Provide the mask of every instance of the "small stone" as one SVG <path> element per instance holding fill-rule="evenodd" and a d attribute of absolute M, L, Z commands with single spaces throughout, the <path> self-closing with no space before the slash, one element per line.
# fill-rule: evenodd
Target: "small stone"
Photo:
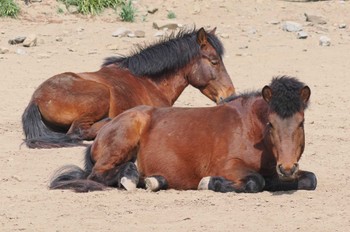
<path fill-rule="evenodd" d="M 132 32 L 128 29 L 122 27 L 120 28 L 119 28 L 114 32 L 112 34 L 113 37 L 124 37 L 128 35 L 128 34 Z"/>
<path fill-rule="evenodd" d="M 348 26 L 344 23 L 340 24 L 339 24 L 338 28 L 340 29 L 344 29 Z"/>
<path fill-rule="evenodd" d="M 303 31 L 299 31 L 298 33 L 297 31 L 297 38 L 300 39 L 305 39 L 309 36 L 308 35 L 307 33 Z"/>
<path fill-rule="evenodd" d="M 282 30 L 289 32 L 297 32 L 302 30 L 302 26 L 298 23 L 290 21 L 285 21 L 282 26 Z"/>
<path fill-rule="evenodd" d="M 18 36 L 13 39 L 10 39 L 8 42 L 9 44 L 14 45 L 16 44 L 23 43 L 26 38 L 25 36 Z"/>
<path fill-rule="evenodd" d="M 19 48 L 16 50 L 16 54 L 20 55 L 24 55 L 27 53 L 22 49 Z"/>
<path fill-rule="evenodd" d="M 330 46 L 331 43 L 330 38 L 329 38 L 326 36 L 321 36 L 319 39 L 319 45 L 322 46 Z"/>
<path fill-rule="evenodd" d="M 78 27 L 76 31 L 79 32 L 83 32 L 85 29 L 83 27 L 79 27 L 79 29 Z"/>
<path fill-rule="evenodd" d="M 137 36 L 132 32 L 131 32 L 126 35 L 131 38 L 133 38 Z"/>
<path fill-rule="evenodd" d="M 56 40 L 58 42 L 62 42 L 63 40 L 63 38 L 61 37 L 56 37 L 55 41 Z"/>
<path fill-rule="evenodd" d="M 268 22 L 268 24 L 277 25 L 281 22 L 278 20 L 272 20 Z"/>
<path fill-rule="evenodd" d="M 0 54 L 4 54 L 9 53 L 9 49 L 8 48 L 0 47 Z"/>
<path fill-rule="evenodd" d="M 318 24 L 327 24 L 327 21 L 321 17 L 319 16 L 311 15 L 307 15 L 309 14 L 304 13 L 307 22 L 310 22 Z"/>
<path fill-rule="evenodd" d="M 72 52 L 76 52 L 78 50 L 73 48 L 68 48 L 68 51 Z"/>
<path fill-rule="evenodd" d="M 72 14 L 78 14 L 79 13 L 79 9 L 78 6 L 73 5 L 69 5 L 67 8 L 68 12 Z"/>
<path fill-rule="evenodd" d="M 136 30 L 134 33 L 137 38 L 144 38 L 145 36 L 145 32 L 141 30 Z"/>
<path fill-rule="evenodd" d="M 249 34 L 256 34 L 257 32 L 258 31 L 254 28 L 252 28 L 247 31 Z"/>
<path fill-rule="evenodd" d="M 37 39 L 36 35 L 32 34 L 28 36 L 23 42 L 23 46 L 26 47 L 32 47 L 37 45 Z"/>
<path fill-rule="evenodd" d="M 160 30 L 166 28 L 172 30 L 174 30 L 180 27 L 181 27 L 183 26 L 174 21 L 166 20 L 159 20 L 161 21 L 157 21 L 153 22 L 153 28 Z"/>

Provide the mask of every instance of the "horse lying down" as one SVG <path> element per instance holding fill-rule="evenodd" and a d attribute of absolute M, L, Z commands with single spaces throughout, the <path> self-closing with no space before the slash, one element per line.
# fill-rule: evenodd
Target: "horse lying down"
<path fill-rule="evenodd" d="M 233 97 L 220 106 L 201 108 L 157 108 L 149 106 L 141 106 L 128 110 L 112 120 L 111 123 L 102 128 L 91 146 L 86 150 L 85 171 L 75 166 L 66 166 L 60 169 L 53 178 L 50 184 L 50 189 L 71 189 L 78 192 L 101 190 L 111 187 L 122 187 L 130 191 L 141 186 L 153 191 L 170 188 L 179 190 L 200 189 L 207 189 L 219 192 L 244 192 L 253 193 L 263 191 L 314 190 L 317 184 L 316 175 L 311 172 L 299 170 L 299 162 L 305 148 L 304 112 L 308 105 L 311 92 L 309 87 L 292 77 L 284 76 L 273 78 L 271 84 L 259 91 Z M 137 166 L 133 163 L 137 160 Z"/>

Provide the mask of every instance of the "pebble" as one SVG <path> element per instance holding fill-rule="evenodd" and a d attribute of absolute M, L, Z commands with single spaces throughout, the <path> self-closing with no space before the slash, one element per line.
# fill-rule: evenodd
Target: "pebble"
<path fill-rule="evenodd" d="M 305 39 L 309 36 L 308 35 L 305 31 L 301 31 L 297 32 L 297 38 L 300 39 Z"/>
<path fill-rule="evenodd" d="M 282 26 L 282 30 L 290 32 L 297 32 L 302 30 L 303 29 L 301 25 L 298 23 L 290 21 L 285 21 Z"/>
<path fill-rule="evenodd" d="M 108 48 L 106 49 L 113 50 L 118 50 L 119 48 L 120 47 L 116 44 L 110 44 L 106 46 Z"/>
<path fill-rule="evenodd" d="M 9 49 L 4 47 L 0 47 L 0 54 L 5 54 L 9 53 Z"/>
<path fill-rule="evenodd" d="M 220 34 L 220 37 L 226 39 L 230 38 L 229 37 L 229 35 L 225 33 Z"/>
<path fill-rule="evenodd" d="M 55 41 L 56 40 L 58 42 L 62 42 L 63 40 L 63 38 L 61 37 L 56 37 Z"/>
<path fill-rule="evenodd" d="M 318 24 L 327 24 L 327 21 L 321 17 L 319 16 L 311 15 L 307 15 L 309 14 L 304 13 L 305 18 L 306 16 L 306 21 L 309 22 L 315 23 Z"/>
<path fill-rule="evenodd" d="M 113 37 L 124 37 L 128 35 L 128 34 L 132 32 L 128 29 L 123 27 L 122 27 L 120 28 L 119 28 L 114 32 L 112 34 Z"/>
<path fill-rule="evenodd" d="M 10 39 L 8 42 L 9 44 L 14 45 L 16 44 L 23 43 L 26 38 L 25 36 L 18 36 L 13 39 Z"/>
<path fill-rule="evenodd" d="M 145 36 L 145 32 L 141 30 L 136 30 L 135 32 L 134 30 L 134 35 L 138 38 L 144 38 Z"/>
<path fill-rule="evenodd" d="M 163 37 L 167 35 L 166 31 L 157 31 L 154 35 L 154 37 Z"/>
<path fill-rule="evenodd" d="M 37 36 L 34 34 L 32 34 L 28 36 L 23 42 L 23 46 L 26 47 L 32 47 L 37 45 Z"/>
<path fill-rule="evenodd" d="M 329 38 L 326 36 L 321 36 L 319 39 L 319 45 L 322 46 L 330 46 L 331 43 L 330 38 Z"/>
<path fill-rule="evenodd" d="M 340 29 L 344 29 L 348 26 L 344 23 L 340 24 L 339 24 L 338 28 Z"/>
<path fill-rule="evenodd" d="M 16 54 L 21 55 L 25 55 L 26 53 L 27 52 L 22 49 L 18 48 L 16 51 Z"/>

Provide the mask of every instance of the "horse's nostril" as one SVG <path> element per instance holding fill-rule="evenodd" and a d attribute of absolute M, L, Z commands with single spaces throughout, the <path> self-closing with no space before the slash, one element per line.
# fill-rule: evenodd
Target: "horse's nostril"
<path fill-rule="evenodd" d="M 297 163 L 295 163 L 292 168 L 291 171 L 292 174 L 296 173 L 298 170 L 299 164 Z"/>

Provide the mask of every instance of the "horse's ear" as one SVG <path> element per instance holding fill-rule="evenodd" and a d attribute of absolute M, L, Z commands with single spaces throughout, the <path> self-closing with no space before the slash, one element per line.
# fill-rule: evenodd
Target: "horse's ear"
<path fill-rule="evenodd" d="M 199 29 L 197 33 L 197 43 L 202 47 L 206 45 L 208 43 L 207 38 L 207 34 L 203 27 Z"/>
<path fill-rule="evenodd" d="M 214 35 L 215 35 L 217 27 L 215 27 L 208 33 Z"/>
<path fill-rule="evenodd" d="M 266 85 L 262 90 L 262 95 L 265 101 L 268 102 L 271 100 L 272 96 L 272 91 L 270 87 Z"/>
<path fill-rule="evenodd" d="M 300 95 L 304 103 L 308 103 L 307 102 L 309 99 L 311 94 L 311 90 L 308 86 L 304 86 L 300 91 Z"/>

